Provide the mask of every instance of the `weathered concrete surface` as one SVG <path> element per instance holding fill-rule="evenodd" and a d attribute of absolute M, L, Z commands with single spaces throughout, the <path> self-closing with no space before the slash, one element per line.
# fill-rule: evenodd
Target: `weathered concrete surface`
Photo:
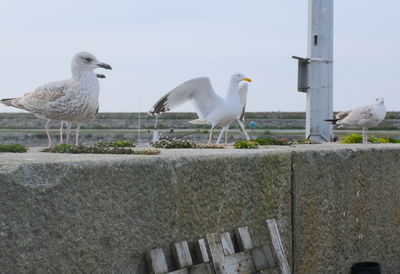
<path fill-rule="evenodd" d="M 292 157 L 293 169 L 293 228 L 295 273 L 348 273 L 350 266 L 354 263 L 362 261 L 376 261 L 382 264 L 382 273 L 400 273 L 400 209 L 399 205 L 400 197 L 400 146 L 367 146 L 359 145 L 346 149 L 333 149 L 314 151 L 310 150 L 296 151 Z"/>
<path fill-rule="evenodd" d="M 143 252 L 158 246 L 168 247 L 172 242 L 186 239 L 191 240 L 211 232 L 231 230 L 237 226 L 248 225 L 256 245 L 268 242 L 265 219 L 277 217 L 287 253 L 296 273 L 348 273 L 352 263 L 364 260 L 374 260 L 380 262 L 385 273 L 398 273 L 400 268 L 400 211 L 397 204 L 400 199 L 400 171 L 398 167 L 400 145 L 305 145 L 292 147 L 268 147 L 257 150 L 165 150 L 159 156 L 119 155 L 62 155 L 31 152 L 24 154 L 0 154 L 0 273 L 145 273 Z"/>
<path fill-rule="evenodd" d="M 143 252 L 158 246 L 168 247 L 173 241 L 198 238 L 210 232 L 233 230 L 236 226 L 249 225 L 254 233 L 256 243 L 266 243 L 267 233 L 264 219 L 278 217 L 287 250 L 291 252 L 290 177 L 290 153 L 258 151 L 201 151 L 188 150 L 175 152 L 165 151 L 162 156 L 62 155 L 39 153 L 15 154 L 0 154 L 0 273 L 145 273 Z"/>
<path fill-rule="evenodd" d="M 247 123 L 253 120 L 257 128 L 266 129 L 305 129 L 305 112 L 248 112 L 246 116 Z M 96 118 L 86 123 L 82 124 L 82 128 L 93 129 L 134 129 L 138 128 L 139 122 L 139 113 L 100 113 L 96 114 Z M 21 129 L 43 129 L 45 124 L 45 119 L 40 119 L 29 113 L 0 113 L 0 128 Z M 158 120 L 158 128 L 173 128 L 177 129 L 186 128 L 194 128 L 195 126 L 188 121 L 198 118 L 195 113 L 172 113 L 174 112 L 161 115 Z M 400 112 L 388 112 L 385 120 L 377 127 L 380 129 L 400 129 Z M 155 117 L 145 113 L 141 113 L 141 128 L 151 129 L 154 127 Z M 54 122 L 49 125 L 57 130 L 59 127 L 59 122 Z M 235 123 L 230 127 L 239 128 Z"/>

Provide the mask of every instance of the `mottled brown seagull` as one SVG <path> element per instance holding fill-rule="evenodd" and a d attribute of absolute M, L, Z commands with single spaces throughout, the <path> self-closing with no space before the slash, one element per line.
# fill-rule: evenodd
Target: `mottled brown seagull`
<path fill-rule="evenodd" d="M 14 107 L 28 111 L 40 118 L 47 119 L 46 126 L 46 131 L 50 147 L 52 144 L 49 132 L 49 124 L 51 120 L 70 122 L 76 122 L 77 124 L 75 145 L 79 145 L 79 135 L 81 123 L 86 122 L 94 118 L 99 106 L 98 97 L 99 99 L 99 82 L 93 70 L 97 68 L 111 69 L 110 65 L 98 61 L 96 57 L 92 54 L 87 52 L 80 52 L 73 57 L 71 65 L 72 77 L 66 80 L 53 82 L 44 85 L 31 92 L 24 94 L 22 97 L 3 99 L 0 102 L 8 106 Z"/>

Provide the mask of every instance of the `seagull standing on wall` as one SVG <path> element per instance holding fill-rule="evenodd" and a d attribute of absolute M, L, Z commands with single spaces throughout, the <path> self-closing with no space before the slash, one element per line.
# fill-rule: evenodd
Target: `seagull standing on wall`
<path fill-rule="evenodd" d="M 222 98 L 215 93 L 210 82 L 209 78 L 205 77 L 196 78 L 185 82 L 175 88 L 158 100 L 150 112 L 152 114 L 159 114 L 170 110 L 188 101 L 191 101 L 199 118 L 190 122 L 196 124 L 210 124 L 211 128 L 208 143 L 211 144 L 213 129 L 217 126 L 221 126 L 222 130 L 216 142 L 218 144 L 225 131 L 225 145 L 227 142 L 228 130 L 232 122 L 236 120 L 239 124 L 246 137 L 248 137 L 241 120 L 245 109 L 247 90 L 247 84 L 242 84 L 239 88 L 239 84 L 243 81 L 251 82 L 252 80 L 239 73 L 232 75 L 226 97 Z"/>
<path fill-rule="evenodd" d="M 362 132 L 363 142 L 364 144 L 368 143 L 368 138 L 367 134 L 368 128 L 375 127 L 379 125 L 384 119 L 386 115 L 386 109 L 384 105 L 384 98 L 376 98 L 375 103 L 370 105 L 364 106 L 350 110 L 341 112 L 336 115 L 336 119 L 330 119 L 324 121 L 330 122 L 336 127 L 340 128 L 347 127 L 362 127 Z"/>
<path fill-rule="evenodd" d="M 67 144 L 69 143 L 70 131 L 72 126 L 72 122 L 65 122 L 66 124 L 66 139 L 65 143 Z M 61 121 L 60 134 L 60 143 L 64 143 L 63 134 L 64 136 L 64 121 Z M 106 76 L 102 74 L 96 74 L 96 77 L 102 79 L 106 78 Z M 99 109 L 98 108 L 95 115 L 97 114 Z"/>
<path fill-rule="evenodd" d="M 44 85 L 31 92 L 27 93 L 21 97 L 16 98 L 2 99 L 0 102 L 8 106 L 14 107 L 28 111 L 40 118 L 47 119 L 46 126 L 46 131 L 50 147 L 52 144 L 49 132 L 49 124 L 51 120 L 70 122 L 76 122 L 77 124 L 75 145 L 79 145 L 79 136 L 81 123 L 86 122 L 94 118 L 99 106 L 98 100 L 99 96 L 99 82 L 93 70 L 97 68 L 112 69 L 110 65 L 98 61 L 96 57 L 90 53 L 86 52 L 80 52 L 73 57 L 71 65 L 72 75 L 71 79 L 53 82 Z"/>

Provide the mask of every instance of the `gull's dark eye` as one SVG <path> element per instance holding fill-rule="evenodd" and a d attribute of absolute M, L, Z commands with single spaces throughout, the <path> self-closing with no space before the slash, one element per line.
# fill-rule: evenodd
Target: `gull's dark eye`
<path fill-rule="evenodd" d="M 89 63 L 93 60 L 92 59 L 88 57 L 81 57 L 82 59 Z"/>

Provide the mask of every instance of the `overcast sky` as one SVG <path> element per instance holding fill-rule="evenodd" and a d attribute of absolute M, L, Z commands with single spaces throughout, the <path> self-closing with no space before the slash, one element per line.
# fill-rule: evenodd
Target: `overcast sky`
<path fill-rule="evenodd" d="M 108 77 L 100 81 L 100 111 L 113 112 L 148 111 L 159 97 L 184 81 L 194 77 L 205 76 L 210 77 L 217 94 L 225 94 L 231 73 L 241 72 L 254 80 L 249 89 L 247 111 L 304 111 L 306 94 L 296 92 L 297 76 L 297 63 L 291 59 L 291 55 L 306 56 L 307 42 L 307 0 L 159 0 L 89 1 L 67 0 L 1 1 L 0 3 L 0 51 L 1 97 L 16 97 L 45 83 L 70 78 L 70 60 L 75 53 L 83 50 L 92 52 L 100 60 L 113 66 L 113 71 L 97 70 Z M 373 102 L 375 97 L 384 96 L 388 110 L 400 110 L 400 0 L 335 0 L 334 57 L 334 110 L 341 110 Z M 192 111 L 190 103 L 176 109 L 178 111 Z M 10 107 L 0 106 L 0 112 L 13 111 Z"/>

